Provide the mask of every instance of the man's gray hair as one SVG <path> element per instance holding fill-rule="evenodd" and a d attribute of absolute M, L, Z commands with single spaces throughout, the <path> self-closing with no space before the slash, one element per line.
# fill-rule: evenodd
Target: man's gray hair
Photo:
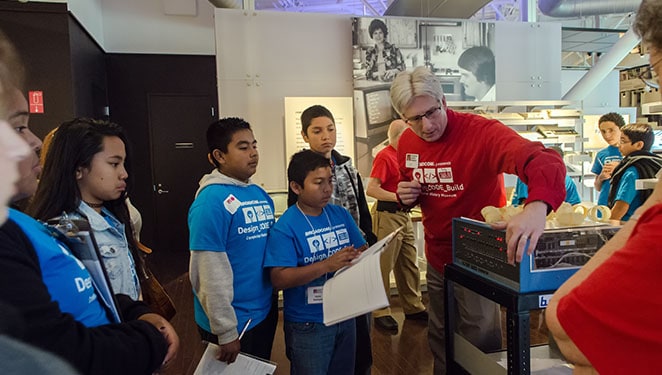
<path fill-rule="evenodd" d="M 427 95 L 437 99 L 440 103 L 444 95 L 440 82 L 434 74 L 427 68 L 423 66 L 419 66 L 412 71 L 404 71 L 399 73 L 394 80 L 391 86 L 390 91 L 391 101 L 394 108 L 399 115 L 403 118 L 403 112 L 411 103 L 415 97 Z"/>

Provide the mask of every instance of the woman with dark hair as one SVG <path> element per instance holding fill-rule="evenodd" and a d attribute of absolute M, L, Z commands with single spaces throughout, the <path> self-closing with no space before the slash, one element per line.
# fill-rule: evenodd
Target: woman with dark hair
<path fill-rule="evenodd" d="M 65 213 L 72 219 L 83 218 L 88 220 L 95 236 L 114 293 L 126 294 L 136 301 L 140 295 L 140 286 L 136 270 L 136 263 L 141 261 L 132 231 L 128 208 L 125 201 L 129 174 L 127 173 L 128 161 L 126 149 L 127 140 L 120 126 L 110 122 L 79 118 L 62 124 L 55 133 L 47 154 L 39 185 L 29 211 L 35 218 L 45 221 Z"/>
<path fill-rule="evenodd" d="M 368 29 L 370 37 L 374 40 L 375 46 L 368 49 L 366 53 L 366 57 L 367 71 L 366 75 L 368 79 L 373 80 L 391 81 L 398 72 L 405 70 L 405 64 L 402 54 L 398 48 L 386 41 L 388 33 L 386 24 L 381 19 L 374 19 L 370 24 Z"/>

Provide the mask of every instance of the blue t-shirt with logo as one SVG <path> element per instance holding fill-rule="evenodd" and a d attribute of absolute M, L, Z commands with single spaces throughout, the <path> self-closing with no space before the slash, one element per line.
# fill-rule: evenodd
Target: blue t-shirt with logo
<path fill-rule="evenodd" d="M 296 205 L 289 206 L 270 231 L 264 267 L 303 267 L 324 260 L 344 248 L 352 245 L 356 248 L 363 246 L 366 242 L 350 214 L 344 207 L 329 204 L 324 207 L 322 215 L 316 216 L 311 216 L 303 214 Z M 289 322 L 323 322 L 323 309 L 321 303 L 309 303 L 308 288 L 317 286 L 321 287 L 327 279 L 331 278 L 334 274 L 326 274 L 304 285 L 283 290 L 284 306 L 284 319 Z"/>
<path fill-rule="evenodd" d="M 570 176 L 566 175 L 565 177 L 565 181 L 566 197 L 563 201 L 573 205 L 581 203 L 581 199 L 579 196 L 576 185 Z M 523 202 L 528 196 L 528 186 L 522 182 L 518 177 L 517 180 L 514 193 L 511 203 L 513 205 L 518 205 L 523 204 Z"/>
<path fill-rule="evenodd" d="M 624 170 L 618 186 L 614 186 L 616 193 L 614 200 L 614 202 L 619 200 L 629 204 L 628 210 L 621 219 L 623 221 L 627 221 L 633 215 L 635 210 L 643 204 L 641 194 L 635 188 L 637 179 L 639 179 L 639 175 L 636 167 L 632 166 Z"/>
<path fill-rule="evenodd" d="M 212 184 L 201 190 L 190 208 L 188 220 L 190 233 L 189 245 L 192 252 L 197 250 L 223 252 L 227 254 L 233 274 L 233 297 L 232 304 L 237 320 L 237 327 L 244 327 L 250 317 L 252 327 L 264 320 L 271 307 L 272 288 L 268 272 L 262 268 L 266 246 L 268 232 L 274 222 L 273 201 L 263 189 L 253 184 L 243 186 L 226 184 Z M 209 320 L 199 300 L 194 293 L 194 307 L 196 323 L 211 333 Z"/>
<path fill-rule="evenodd" d="M 39 260 L 42 275 L 42 279 L 54 301 L 58 302 L 61 311 L 71 314 L 78 321 L 88 327 L 94 327 L 111 323 L 106 311 L 96 293 L 91 276 L 85 267 L 75 256 L 70 253 L 69 249 L 52 236 L 48 230 L 43 224 L 16 210 L 10 209 L 9 214 L 9 219 L 16 223 L 23 231 L 32 244 Z"/>
<path fill-rule="evenodd" d="M 617 147 L 610 145 L 607 148 L 600 150 L 597 154 L 593 165 L 590 171 L 598 176 L 602 171 L 603 167 L 606 163 L 613 162 L 620 162 L 623 157 Z M 611 179 L 603 180 L 601 187 L 598 198 L 598 205 L 608 205 L 608 197 L 610 189 L 610 185 Z"/>

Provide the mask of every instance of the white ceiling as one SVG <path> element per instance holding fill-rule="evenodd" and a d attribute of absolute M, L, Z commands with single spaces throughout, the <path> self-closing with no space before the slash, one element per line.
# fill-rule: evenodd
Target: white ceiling
<path fill-rule="evenodd" d="M 422 14 L 431 14 L 436 18 L 459 18 L 477 21 L 507 21 L 520 22 L 520 1 L 536 1 L 532 0 L 494 0 L 481 7 L 488 0 L 164 0 L 146 1 L 124 0 L 49 0 L 68 2 L 70 10 L 82 21 L 88 30 L 106 50 L 119 53 L 144 53 L 213 54 L 215 50 L 213 34 L 208 31 L 214 27 L 213 6 L 240 8 L 245 4 L 257 10 L 343 14 L 355 16 L 381 17 L 391 5 L 392 11 L 405 1 L 409 3 L 408 9 L 418 11 Z M 609 14 L 597 16 L 566 18 L 554 18 L 543 15 L 537 10 L 534 19 L 541 22 L 559 22 L 566 28 L 562 35 L 563 51 L 575 55 L 572 60 L 578 59 L 584 67 L 590 52 L 606 52 L 618 39 L 619 33 L 628 29 L 633 19 L 633 14 Z M 443 6 L 433 6 L 440 2 Z"/>
<path fill-rule="evenodd" d="M 594 52 L 603 53 L 608 51 L 620 38 L 620 32 L 616 32 L 613 30 L 601 29 L 592 29 L 564 28 L 562 31 L 562 45 L 563 51 L 570 52 Z"/>
<path fill-rule="evenodd" d="M 412 0 L 250 0 L 256 10 L 348 14 L 359 16 L 380 16 L 389 15 L 446 18 L 455 18 L 483 20 L 498 20 L 519 21 L 522 2 L 527 5 L 529 0 Z M 547 17 L 541 14 L 536 6 L 538 22 L 553 21 L 566 23 L 570 26 L 575 27 L 606 28 L 627 29 L 630 23 L 628 14 L 609 14 L 598 16 L 579 17 L 563 19 Z M 209 0 L 213 3 L 233 3 L 240 6 L 241 1 L 225 0 Z M 386 12 L 390 6 L 392 11 Z"/>
<path fill-rule="evenodd" d="M 363 16 L 382 16 L 392 1 L 393 0 L 254 0 L 255 10 L 277 11 L 304 12 L 321 13 L 344 14 Z"/>
<path fill-rule="evenodd" d="M 359 16 L 378 16 L 395 14 L 401 16 L 472 19 L 478 21 L 520 21 L 521 0 L 447 0 L 442 2 L 437 0 L 254 0 L 255 10 L 348 14 Z M 607 52 L 618 39 L 620 34 L 628 29 L 633 19 L 632 13 L 620 14 L 608 14 L 597 16 L 565 18 L 554 18 L 545 16 L 537 9 L 536 20 L 542 22 L 560 22 L 564 27 L 562 38 L 563 52 Z"/>

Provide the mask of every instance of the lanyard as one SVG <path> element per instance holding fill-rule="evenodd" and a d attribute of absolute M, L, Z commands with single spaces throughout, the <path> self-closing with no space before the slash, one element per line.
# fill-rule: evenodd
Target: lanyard
<path fill-rule="evenodd" d="M 315 233 L 315 229 L 316 229 L 312 224 L 308 217 L 299 206 L 298 202 L 296 202 L 296 206 L 299 211 L 305 219 L 307 223 L 308 223 L 312 233 Z M 324 208 L 323 206 L 322 211 L 326 217 L 329 229 L 332 230 L 332 226 L 328 214 Z M 330 256 L 330 249 L 326 248 L 327 256 L 327 260 Z M 326 273 L 325 276 L 325 280 L 328 279 L 328 275 Z"/>

